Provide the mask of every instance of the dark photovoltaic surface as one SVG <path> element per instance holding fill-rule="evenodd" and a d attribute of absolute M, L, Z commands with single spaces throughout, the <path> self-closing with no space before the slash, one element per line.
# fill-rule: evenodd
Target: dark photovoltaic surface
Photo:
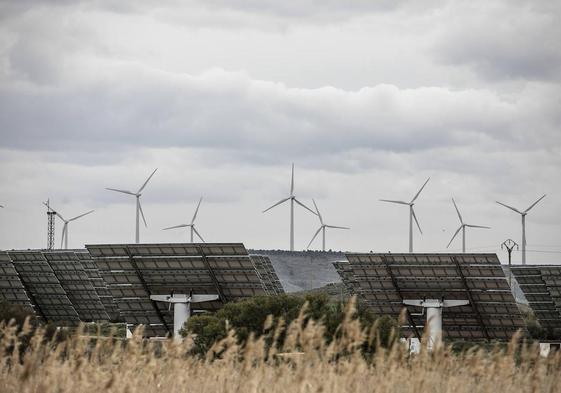
<path fill-rule="evenodd" d="M 110 293 L 105 282 L 102 277 L 95 263 L 86 249 L 74 251 L 76 256 L 82 265 L 87 275 L 91 281 L 91 283 L 100 300 L 103 305 L 110 321 L 119 321 L 119 310 Z"/>
<path fill-rule="evenodd" d="M 26 292 L 22 282 L 9 256 L 6 252 L 0 252 L 0 300 L 4 301 L 11 304 L 15 304 L 27 307 L 32 309 L 32 304 Z"/>
<path fill-rule="evenodd" d="M 91 280 L 87 274 L 81 262 L 74 251 L 60 250 L 51 250 L 41 252 L 55 273 L 67 295 L 79 316 L 80 320 L 84 322 L 99 321 L 105 321 L 109 320 L 109 316 L 96 291 Z"/>
<path fill-rule="evenodd" d="M 69 326 L 77 325 L 79 322 L 79 316 L 68 296 L 55 272 L 41 251 L 8 251 L 7 253 L 12 261 L 37 315 L 45 320 L 60 323 Z"/>
<path fill-rule="evenodd" d="M 225 302 L 258 295 L 265 294 L 263 284 L 245 248 L 242 243 L 222 244 L 202 243 L 204 244 L 136 244 L 90 245 L 86 246 L 119 310 L 121 318 L 134 327 L 140 324 L 145 325 L 145 336 L 164 336 L 170 333 L 173 327 L 173 312 L 168 310 L 168 304 L 149 300 L 151 295 L 188 294 L 192 292 L 198 294 L 219 294 L 219 301 L 196 304 L 198 310 L 217 310 Z"/>
<path fill-rule="evenodd" d="M 443 328 L 445 337 L 453 339 L 463 338 L 470 339 L 509 339 L 519 328 L 524 330 L 525 326 L 496 254 L 371 254 L 347 254 L 354 289 L 378 315 L 387 314 L 398 317 L 403 307 L 402 299 L 450 299 L 469 300 L 470 304 L 466 306 L 447 308 L 443 311 Z M 421 333 L 425 323 L 425 316 L 417 315 L 422 309 L 409 306 L 407 315 L 408 319 L 407 324 L 411 333 Z"/>
<path fill-rule="evenodd" d="M 265 287 L 266 292 L 271 295 L 284 293 L 284 290 L 280 281 L 274 269 L 271 261 L 268 256 L 260 255 L 250 255 L 251 258 L 262 281 Z"/>
<path fill-rule="evenodd" d="M 541 326 L 545 328 L 561 328 L 561 266 L 557 265 L 528 265 L 524 266 L 512 266 L 511 270 Z"/>
<path fill-rule="evenodd" d="M 353 273 L 349 263 L 345 261 L 338 262 L 334 262 L 333 264 L 342 281 L 344 286 L 348 293 L 348 294 L 352 295 L 356 294 L 356 282 L 354 279 Z"/>

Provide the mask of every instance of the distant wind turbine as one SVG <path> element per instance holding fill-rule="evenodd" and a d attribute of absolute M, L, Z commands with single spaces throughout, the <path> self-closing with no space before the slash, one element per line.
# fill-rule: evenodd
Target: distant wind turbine
<path fill-rule="evenodd" d="M 380 201 L 399 204 L 408 205 L 409 207 L 409 252 L 412 253 L 413 251 L 413 219 L 422 235 L 422 231 L 414 211 L 414 203 L 430 179 L 430 176 L 415 195 L 411 201 L 409 202 L 394 200 L 381 199 Z"/>
<path fill-rule="evenodd" d="M 196 234 L 202 242 L 206 242 L 204 240 L 195 227 L 195 221 L 203 198 L 201 197 L 196 208 L 195 212 L 193 216 L 190 224 L 182 224 L 162 229 L 167 230 L 179 228 L 186 228 L 186 227 L 190 228 L 190 242 L 193 243 L 194 241 L 194 235 Z"/>
<path fill-rule="evenodd" d="M 351 228 L 346 227 L 336 226 L 325 224 L 316 203 L 314 199 L 312 199 L 318 217 L 320 222 L 320 226 L 319 228 L 315 233 L 313 237 L 307 247 L 308 249 L 312 243 L 320 232 L 321 230 L 322 234 L 322 251 L 325 251 L 325 240 L 326 228 L 340 229 L 344 229 L 347 230 Z"/>
<path fill-rule="evenodd" d="M 68 224 L 71 222 L 90 214 L 94 212 L 94 210 L 90 210 L 90 211 L 74 217 L 67 220 L 57 211 L 55 211 L 56 216 L 60 218 L 63 222 L 64 223 L 63 225 L 61 241 L 61 248 L 68 249 Z M 48 203 L 44 202 L 43 203 L 48 209 L 52 209 L 52 208 Z"/>
<path fill-rule="evenodd" d="M 139 243 L 140 239 L 139 232 L 139 218 L 140 214 L 146 227 L 147 225 L 140 201 L 141 194 L 144 189 L 150 180 L 157 170 L 157 167 L 139 189 L 136 193 L 129 191 L 111 188 L 105 188 L 109 190 L 130 195 L 137 197 L 136 198 L 136 224 L 135 243 Z"/>
<path fill-rule="evenodd" d="M 273 205 L 262 212 L 264 213 L 281 204 L 287 201 L 290 201 L 290 251 L 294 251 L 294 204 L 295 202 L 315 215 L 316 213 L 297 199 L 294 194 L 294 164 L 292 164 L 292 170 L 290 188 L 290 193 L 289 197 L 283 199 Z"/>
<path fill-rule="evenodd" d="M 473 228 L 479 228 L 490 229 L 490 227 L 469 224 L 465 224 L 454 199 L 452 197 L 452 201 L 454 205 L 456 211 L 461 224 L 452 237 L 450 241 L 447 246 L 447 249 L 458 234 L 461 230 L 462 232 L 462 252 L 465 253 L 466 251 L 466 227 Z"/>
<path fill-rule="evenodd" d="M 546 196 L 545 194 L 537 200 L 532 204 L 525 210 L 521 211 L 511 206 L 505 204 L 501 202 L 497 201 L 495 202 L 521 215 L 522 227 L 522 265 L 526 265 L 526 236 L 525 221 L 527 213 L 539 202 Z"/>

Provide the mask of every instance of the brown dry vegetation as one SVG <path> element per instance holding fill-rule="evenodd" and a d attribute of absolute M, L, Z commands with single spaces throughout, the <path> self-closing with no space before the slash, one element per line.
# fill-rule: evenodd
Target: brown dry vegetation
<path fill-rule="evenodd" d="M 282 326 L 265 326 L 267 333 L 257 339 L 250 339 L 244 347 L 237 345 L 233 332 L 225 339 L 215 345 L 204 358 L 189 355 L 193 340 L 188 338 L 178 345 L 171 341 L 149 342 L 137 336 L 127 341 L 105 338 L 92 339 L 78 332 L 60 344 L 45 342 L 39 332 L 33 335 L 29 347 L 21 357 L 14 346 L 26 329 L 19 333 L 14 325 L 0 326 L 0 392 L 65 392 L 80 393 L 106 391 L 113 392 L 268 392 L 495 392 L 553 392 L 561 389 L 561 356 L 557 355 L 546 359 L 539 357 L 536 347 L 519 346 L 514 339 L 507 349 L 497 347 L 495 351 L 474 350 L 454 355 L 449 348 L 410 357 L 399 343 L 386 350 L 376 345 L 376 327 L 363 330 L 350 310 L 335 339 L 326 344 L 321 325 L 305 319 L 304 312 L 286 329 L 287 337 L 280 348 L 268 344 L 286 328 Z M 365 346 L 376 347 L 375 351 L 364 351 Z"/>

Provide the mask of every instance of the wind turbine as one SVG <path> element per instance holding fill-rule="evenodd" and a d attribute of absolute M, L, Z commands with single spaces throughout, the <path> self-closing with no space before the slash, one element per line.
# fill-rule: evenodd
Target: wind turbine
<path fill-rule="evenodd" d="M 479 228 L 490 229 L 490 227 L 469 224 L 465 224 L 454 199 L 452 198 L 453 203 L 461 224 L 460 226 L 454 234 L 447 246 L 447 249 L 458 234 L 461 229 L 462 233 L 462 252 L 465 253 L 466 251 L 466 227 L 473 228 Z"/>
<path fill-rule="evenodd" d="M 195 227 L 195 220 L 197 216 L 199 209 L 201 203 L 203 198 L 201 197 L 196 208 L 195 212 L 193 216 L 190 224 L 182 224 L 162 229 L 165 230 L 180 228 L 184 228 L 186 227 L 190 228 L 190 242 L 193 243 L 194 241 L 194 234 L 196 234 L 202 242 L 206 242 L 204 240 Z"/>
<path fill-rule="evenodd" d="M 526 236 L 525 221 L 527 213 L 539 202 L 546 196 L 545 194 L 537 200 L 532 204 L 525 210 L 521 211 L 511 206 L 505 204 L 501 202 L 497 201 L 495 202 L 507 208 L 512 210 L 521 215 L 522 227 L 522 265 L 526 265 Z"/>
<path fill-rule="evenodd" d="M 393 200 L 380 199 L 380 201 L 399 204 L 405 205 L 409 205 L 409 252 L 412 253 L 413 251 L 413 219 L 422 235 L 422 231 L 414 211 L 414 203 L 430 179 L 430 176 L 415 195 L 410 202 L 401 201 Z"/>
<path fill-rule="evenodd" d="M 68 225 L 69 223 L 85 216 L 94 212 L 94 210 L 89 211 L 80 215 L 74 217 L 67 220 L 57 211 L 53 210 L 58 217 L 64 222 L 62 231 L 61 244 L 61 248 L 68 249 Z M 42 203 L 48 208 L 51 208 L 49 204 L 45 202 Z"/>
<path fill-rule="evenodd" d="M 281 204 L 287 201 L 290 201 L 290 251 L 294 251 L 294 203 L 296 203 L 309 211 L 315 215 L 316 213 L 297 199 L 294 194 L 294 164 L 292 164 L 292 169 L 290 189 L 290 193 L 289 197 L 283 199 L 273 205 L 262 212 L 264 213 Z"/>
<path fill-rule="evenodd" d="M 315 233 L 313 237 L 307 247 L 307 250 L 320 232 L 322 232 L 322 251 L 325 251 L 325 238 L 326 228 L 341 229 L 345 229 L 347 230 L 351 228 L 346 227 L 336 226 L 325 224 L 314 199 L 312 199 L 318 217 L 320 222 L 320 226 L 319 228 Z"/>
<path fill-rule="evenodd" d="M 136 198 L 136 224 L 135 243 L 139 243 L 140 239 L 139 232 L 139 218 L 140 214 L 146 227 L 147 226 L 144 214 L 141 205 L 140 200 L 141 194 L 144 189 L 150 180 L 157 170 L 157 167 L 139 189 L 136 193 L 129 191 L 111 188 L 105 188 L 109 190 L 130 195 L 137 197 Z"/>

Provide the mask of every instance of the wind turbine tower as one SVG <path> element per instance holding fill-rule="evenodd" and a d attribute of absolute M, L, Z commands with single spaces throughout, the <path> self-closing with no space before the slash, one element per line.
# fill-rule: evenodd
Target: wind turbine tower
<path fill-rule="evenodd" d="M 105 189 L 109 190 L 134 196 L 136 199 L 136 222 L 135 239 L 135 243 L 140 243 L 139 228 L 139 220 L 141 215 L 146 228 L 147 225 L 140 201 L 140 197 L 142 196 L 142 192 L 146 186 L 157 170 L 157 167 L 139 189 L 136 193 L 130 191 L 118 189 L 110 188 Z"/>
<path fill-rule="evenodd" d="M 413 219 L 418 227 L 420 233 L 422 234 L 422 231 L 414 211 L 414 205 L 416 200 L 430 179 L 430 176 L 415 195 L 410 202 L 394 200 L 381 199 L 380 201 L 398 204 L 407 205 L 409 206 L 409 252 L 412 253 L 413 251 Z"/>
<path fill-rule="evenodd" d="M 498 201 L 495 202 L 521 215 L 522 229 L 522 265 L 526 265 L 526 227 L 525 229 L 526 221 L 526 216 L 530 210 L 546 196 L 545 194 L 529 206 L 526 210 L 522 211 Z"/>
<path fill-rule="evenodd" d="M 491 229 L 489 228 L 491 227 L 468 224 L 464 223 L 463 220 L 462 215 L 461 215 L 454 199 L 452 197 L 452 201 L 454 205 L 456 211 L 461 224 L 452 237 L 450 241 L 447 246 L 447 249 L 458 234 L 461 230 L 462 232 L 462 253 L 466 253 L 466 227 L 473 228 L 478 228 Z"/>
<path fill-rule="evenodd" d="M 308 250 L 310 246 L 320 232 L 321 230 L 322 234 L 322 251 L 325 251 L 326 247 L 326 228 L 339 229 L 343 229 L 347 230 L 351 228 L 346 227 L 336 226 L 325 224 L 322 217 L 320 212 L 314 199 L 312 199 L 316 212 L 320 222 L 320 226 L 309 243 L 307 247 Z"/>
<path fill-rule="evenodd" d="M 205 241 L 196 229 L 195 226 L 195 221 L 203 198 L 201 197 L 196 208 L 195 212 L 193 216 L 190 224 L 182 224 L 162 229 L 167 230 L 179 228 L 190 228 L 190 242 L 194 244 L 194 235 L 196 234 L 199 239 L 204 243 Z"/>
<path fill-rule="evenodd" d="M 290 201 L 290 251 L 294 251 L 294 203 L 296 203 L 307 210 L 316 215 L 316 212 L 315 212 L 298 200 L 294 194 L 294 162 L 292 165 L 291 179 L 290 188 L 290 193 L 288 197 L 283 199 L 271 206 L 262 212 L 264 213 L 281 204 L 287 201 Z"/>

